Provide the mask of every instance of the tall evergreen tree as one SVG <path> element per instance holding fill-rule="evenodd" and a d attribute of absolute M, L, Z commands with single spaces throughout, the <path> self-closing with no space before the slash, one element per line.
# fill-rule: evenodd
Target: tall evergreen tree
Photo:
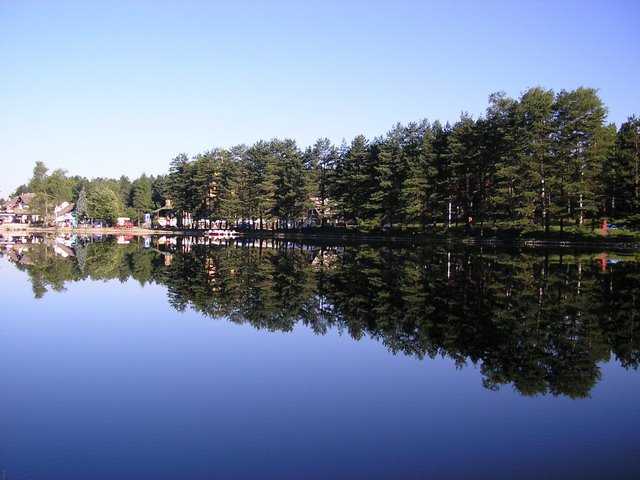
<path fill-rule="evenodd" d="M 247 189 L 245 196 L 249 213 L 250 220 L 258 220 L 259 228 L 263 230 L 266 220 L 271 218 L 271 213 L 275 204 L 275 195 L 274 178 L 267 176 L 267 166 L 269 161 L 270 147 L 269 143 L 261 140 L 250 147 L 245 154 L 244 169 L 246 180 L 244 183 Z"/>
<path fill-rule="evenodd" d="M 447 167 L 450 193 L 453 208 L 457 215 L 457 219 L 462 218 L 468 228 L 475 217 L 479 206 L 474 203 L 479 182 L 483 181 L 483 176 L 478 175 L 478 169 L 481 165 L 478 130 L 475 121 L 467 114 L 463 113 L 460 120 L 454 124 L 449 137 L 448 152 L 448 163 Z"/>
<path fill-rule="evenodd" d="M 435 161 L 435 154 L 433 146 L 434 138 L 432 128 L 428 121 L 424 120 L 419 123 L 411 123 L 405 128 L 403 145 L 404 157 L 406 161 L 406 171 L 401 188 L 402 221 L 408 225 L 419 225 L 422 229 L 426 227 L 429 217 L 435 220 L 434 216 L 437 200 L 436 179 L 437 171 Z"/>
<path fill-rule="evenodd" d="M 277 140 L 270 141 L 268 160 L 266 168 L 264 189 L 268 192 L 273 201 L 271 209 L 271 216 L 279 220 L 288 228 L 290 222 L 302 220 L 310 206 L 308 185 L 300 153 L 294 140 Z"/>
<path fill-rule="evenodd" d="M 606 110 L 595 89 L 581 87 L 573 91 L 560 91 L 556 97 L 554 105 L 555 136 L 554 141 L 554 183 L 560 193 L 555 200 L 555 211 L 560 219 L 561 231 L 566 220 L 570 218 L 577 224 L 582 224 L 586 215 L 596 215 L 600 203 L 597 194 L 597 183 L 601 175 L 604 160 L 601 146 Z"/>
<path fill-rule="evenodd" d="M 381 226 L 386 225 L 393 226 L 403 219 L 402 210 L 402 188 L 407 176 L 407 161 L 404 150 L 405 136 L 407 132 L 402 125 L 398 124 L 383 138 L 373 144 L 375 157 L 374 168 L 374 182 L 372 191 L 367 205 L 374 225 Z"/>
<path fill-rule="evenodd" d="M 511 225 L 525 231 L 535 229 L 538 222 L 548 228 L 548 209 L 550 194 L 550 187 L 548 178 L 551 159 L 551 137 L 553 130 L 553 110 L 554 92 L 535 87 L 525 91 L 517 102 L 500 94 L 493 94 L 490 99 L 491 104 L 487 112 L 487 120 L 492 126 L 493 147 L 496 151 L 496 184 L 495 193 L 496 213 Z"/>
<path fill-rule="evenodd" d="M 33 169 L 33 174 L 27 185 L 28 192 L 36 193 L 44 189 L 44 182 L 48 173 L 48 169 L 45 164 L 41 161 L 37 161 Z M 28 193 L 26 192 L 20 192 L 23 193 Z"/>
<path fill-rule="evenodd" d="M 536 87 L 529 90 L 522 95 L 516 109 L 514 146 L 517 160 L 520 185 L 520 202 L 516 209 L 521 219 L 529 226 L 539 219 L 548 233 L 550 219 L 549 210 L 551 194 L 553 185 L 549 180 L 552 149 L 553 119 L 553 108 L 554 92 Z"/>
<path fill-rule="evenodd" d="M 88 211 L 87 194 L 84 185 L 79 193 L 76 201 L 76 205 L 75 210 L 77 219 L 81 220 L 85 219 L 88 215 Z"/>
<path fill-rule="evenodd" d="M 449 140 L 451 132 L 451 127 L 448 122 L 444 127 L 437 119 L 432 126 L 434 165 L 435 176 L 433 179 L 432 192 L 432 200 L 434 207 L 434 228 L 439 218 L 447 227 L 450 223 L 453 209 L 449 165 Z"/>
<path fill-rule="evenodd" d="M 370 146 L 365 136 L 360 135 L 355 137 L 350 146 L 343 149 L 336 171 L 335 190 L 339 213 L 345 222 L 357 225 L 370 224 L 370 216 L 365 206 L 368 204 L 373 188 L 374 171 Z"/>
<path fill-rule="evenodd" d="M 320 223 L 324 225 L 330 212 L 336 207 L 331 204 L 330 192 L 332 184 L 334 180 L 335 170 L 338 160 L 338 149 L 332 144 L 328 138 L 320 138 L 305 153 L 305 166 L 308 172 L 309 194 L 313 198 L 320 217 Z"/>
<path fill-rule="evenodd" d="M 132 198 L 132 183 L 130 179 L 126 176 L 122 175 L 119 180 L 119 190 L 122 201 L 125 207 L 130 207 Z"/>
<path fill-rule="evenodd" d="M 168 199 L 171 203 L 177 215 L 178 223 L 179 226 L 184 226 L 184 214 L 189 211 L 190 203 L 191 205 L 189 180 L 187 175 L 187 171 L 189 164 L 189 159 L 186 153 L 181 153 L 172 159 L 170 166 L 167 184 Z"/>
<path fill-rule="evenodd" d="M 135 210 L 138 221 L 139 222 L 142 214 L 146 213 L 150 213 L 154 206 L 153 197 L 153 187 L 151 178 L 147 177 L 145 173 L 142 176 L 132 182 L 131 187 L 131 198 L 129 203 L 134 211 Z"/>
<path fill-rule="evenodd" d="M 621 214 L 633 215 L 633 223 L 640 224 L 640 119 L 632 115 L 620 127 L 615 138 L 614 151 L 608 158 L 603 177 L 607 188 L 607 209 L 610 216 Z"/>

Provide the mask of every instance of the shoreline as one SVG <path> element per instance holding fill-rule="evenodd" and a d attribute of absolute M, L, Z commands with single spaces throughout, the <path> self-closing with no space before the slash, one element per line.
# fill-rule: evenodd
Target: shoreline
<path fill-rule="evenodd" d="M 429 236 L 413 235 L 345 234 L 327 232 L 319 233 L 311 232 L 289 231 L 254 230 L 240 232 L 236 238 L 263 238 L 300 241 L 309 240 L 320 242 L 332 241 L 336 242 L 373 243 L 385 243 L 411 245 L 448 244 L 490 246 L 502 246 L 540 248 L 546 247 L 563 248 L 600 248 L 631 251 L 640 251 L 640 241 L 622 239 L 612 240 L 606 237 L 599 239 L 570 238 L 564 239 L 531 239 L 516 237 L 507 239 L 498 237 Z M 103 227 L 99 228 L 91 227 L 34 227 L 24 224 L 0 225 L 0 235 L 10 234 L 44 234 L 48 235 L 63 234 L 102 235 L 125 235 L 142 236 L 151 235 L 202 236 L 206 235 L 206 230 L 153 228 L 135 227 L 129 228 Z"/>

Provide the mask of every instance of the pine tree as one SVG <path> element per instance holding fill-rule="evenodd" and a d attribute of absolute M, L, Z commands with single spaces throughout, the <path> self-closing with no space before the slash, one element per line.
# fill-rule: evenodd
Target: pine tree
<path fill-rule="evenodd" d="M 271 213 L 274 206 L 274 200 L 275 190 L 273 184 L 273 178 L 267 176 L 267 167 L 269 160 L 270 149 L 269 143 L 261 140 L 250 147 L 247 151 L 245 157 L 246 184 L 247 190 L 246 195 L 247 205 L 250 211 L 250 219 L 259 221 L 259 229 L 264 229 L 265 221 L 271 219 Z"/>
<path fill-rule="evenodd" d="M 132 198 L 132 183 L 128 177 L 124 175 L 122 175 L 119 180 L 119 192 L 123 203 L 125 207 L 130 207 Z"/>
<path fill-rule="evenodd" d="M 313 146 L 307 149 L 304 156 L 305 167 L 308 172 L 309 196 L 315 200 L 315 206 L 319 215 L 321 225 L 325 225 L 326 221 L 329 216 L 329 212 L 335 208 L 330 197 L 331 186 L 334 180 L 335 170 L 338 160 L 338 149 L 332 145 L 328 138 L 322 138 L 317 140 Z"/>
<path fill-rule="evenodd" d="M 452 190 L 450 182 L 449 161 L 449 140 L 451 132 L 451 127 L 448 122 L 444 127 L 437 119 L 432 126 L 432 135 L 433 139 L 432 143 L 434 159 L 434 171 L 433 184 L 429 187 L 433 190 L 431 196 L 433 208 L 433 221 L 435 230 L 439 218 L 448 227 L 450 223 L 453 209 L 452 200 Z"/>
<path fill-rule="evenodd" d="M 550 216 L 549 212 L 551 195 L 553 184 L 549 181 L 552 148 L 553 120 L 553 109 L 554 93 L 550 90 L 546 90 L 536 87 L 529 90 L 522 95 L 515 109 L 515 133 L 513 141 L 518 169 L 519 193 L 520 201 L 516 208 L 519 217 L 524 223 L 525 228 L 531 228 L 538 218 L 548 234 Z"/>
<path fill-rule="evenodd" d="M 165 199 L 170 201 L 177 215 L 178 223 L 179 226 L 191 226 L 189 225 L 184 225 L 184 214 L 189 211 L 190 203 L 188 191 L 189 189 L 187 174 L 187 170 L 189 165 L 189 159 L 186 153 L 181 153 L 172 159 L 170 166 L 167 182 L 167 198 Z"/>
<path fill-rule="evenodd" d="M 478 205 L 474 203 L 476 189 L 482 178 L 478 176 L 478 168 L 481 164 L 478 133 L 475 122 L 468 114 L 463 113 L 460 120 L 454 125 L 449 136 L 448 153 L 448 163 L 447 168 L 451 202 L 454 210 L 457 214 L 456 219 L 462 218 L 468 230 L 475 217 Z"/>
<path fill-rule="evenodd" d="M 84 185 L 78 195 L 75 208 L 76 216 L 77 220 L 82 220 L 86 218 L 88 213 L 87 200 L 87 194 Z"/>
<path fill-rule="evenodd" d="M 602 139 L 606 110 L 595 90 L 581 87 L 571 92 L 562 91 L 556 96 L 554 107 L 555 136 L 554 141 L 554 183 L 559 192 L 555 204 L 555 212 L 559 217 L 562 231 L 566 219 L 573 219 L 576 224 L 582 224 L 586 216 L 595 215 L 599 207 L 599 199 L 597 195 L 597 182 L 601 175 L 604 160 L 600 143 Z"/>
<path fill-rule="evenodd" d="M 357 225 L 369 225 L 371 221 L 370 211 L 367 207 L 373 188 L 374 169 L 372 160 L 373 156 L 368 142 L 364 136 L 360 135 L 355 137 L 350 146 L 344 146 L 336 169 L 335 192 L 339 214 L 346 223 Z"/>
<path fill-rule="evenodd" d="M 402 187 L 407 176 L 407 161 L 404 150 L 405 129 L 398 123 L 384 138 L 374 143 L 375 162 L 374 167 L 374 181 L 373 188 L 369 201 L 366 205 L 373 223 L 378 226 L 388 225 L 392 227 L 404 218 L 401 212 Z"/>
<path fill-rule="evenodd" d="M 608 212 L 610 216 L 621 214 L 632 215 L 634 223 L 640 224 L 640 119 L 632 115 L 620 127 L 615 137 L 614 151 L 609 155 L 604 175 L 607 191 L 607 198 L 606 203 Z"/>
<path fill-rule="evenodd" d="M 300 152 L 294 140 L 282 140 L 273 139 L 269 145 L 269 154 L 265 177 L 265 188 L 273 200 L 270 214 L 288 229 L 291 221 L 301 221 L 310 208 L 309 192 Z"/>
<path fill-rule="evenodd" d="M 131 189 L 131 197 L 130 204 L 139 216 L 142 213 L 149 213 L 153 207 L 153 197 L 152 180 L 144 174 L 142 176 L 132 182 Z"/>
<path fill-rule="evenodd" d="M 403 222 L 408 225 L 419 225 L 423 230 L 426 226 L 430 215 L 433 216 L 436 210 L 437 196 L 435 185 L 437 172 L 435 161 L 435 154 L 433 146 L 434 137 L 432 128 L 428 121 L 424 120 L 418 124 L 412 123 L 407 126 L 404 133 L 404 144 L 403 148 L 407 171 L 402 184 L 401 199 Z"/>

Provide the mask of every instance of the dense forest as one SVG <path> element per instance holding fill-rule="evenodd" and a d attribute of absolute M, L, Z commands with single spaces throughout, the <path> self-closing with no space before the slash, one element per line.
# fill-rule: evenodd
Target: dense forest
<path fill-rule="evenodd" d="M 338 146 L 323 137 L 303 151 L 294 140 L 273 139 L 225 149 L 219 147 L 191 157 L 184 153 L 174 157 L 165 176 L 91 180 L 69 176 L 61 169 L 49 174 L 44 163 L 38 162 L 29 183 L 16 188 L 16 193 L 28 191 L 39 193 L 38 207 L 43 213 L 62 200 L 77 201 L 79 215 L 111 221 L 126 212 L 132 219 L 161 206 L 169 199 L 180 227 L 209 226 L 214 220 L 231 224 L 246 223 L 256 228 L 288 228 L 293 226 L 339 224 L 363 229 L 396 228 L 423 232 L 445 229 L 453 224 L 462 226 L 469 232 L 490 224 L 522 233 L 577 226 L 594 229 L 606 218 L 636 228 L 640 225 L 640 120 L 633 115 L 619 127 L 606 123 L 607 109 L 593 88 L 556 92 L 537 87 L 525 91 L 517 100 L 500 93 L 491 94 L 485 114 L 476 120 L 464 113 L 453 125 L 425 120 L 393 127 L 386 135 L 371 139 L 359 136 Z"/>
<path fill-rule="evenodd" d="M 290 331 L 300 322 L 321 336 L 334 328 L 357 340 L 367 337 L 377 340 L 391 352 L 420 358 L 448 356 L 461 368 L 469 363 L 479 365 L 485 388 L 496 389 L 509 383 L 524 395 L 550 394 L 586 397 L 600 377 L 598 364 L 615 356 L 624 368 L 637 368 L 640 361 L 640 313 L 638 293 L 640 286 L 640 258 L 634 254 L 607 261 L 607 257 L 578 256 L 549 252 L 508 252 L 497 249 L 447 249 L 436 246 L 405 248 L 373 248 L 368 246 L 316 247 L 293 246 L 287 242 L 256 239 L 251 247 L 209 245 L 206 238 L 181 236 L 172 244 L 146 245 L 141 238 L 125 246 L 112 241 L 78 240 L 67 258 L 54 254 L 54 247 L 45 243 L 30 246 L 14 264 L 29 275 L 36 298 L 44 296 L 48 290 L 63 291 L 67 283 L 87 279 L 100 280 L 117 279 L 165 285 L 170 305 L 181 311 L 192 309 L 207 316 L 273 331 Z"/>

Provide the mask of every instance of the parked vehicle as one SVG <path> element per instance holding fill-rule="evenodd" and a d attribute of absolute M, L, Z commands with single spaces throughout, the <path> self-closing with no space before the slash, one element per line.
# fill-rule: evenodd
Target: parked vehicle
<path fill-rule="evenodd" d="M 625 227 L 623 226 L 618 226 L 614 224 L 608 223 L 607 224 L 607 229 L 610 230 L 614 230 L 625 229 Z"/>

